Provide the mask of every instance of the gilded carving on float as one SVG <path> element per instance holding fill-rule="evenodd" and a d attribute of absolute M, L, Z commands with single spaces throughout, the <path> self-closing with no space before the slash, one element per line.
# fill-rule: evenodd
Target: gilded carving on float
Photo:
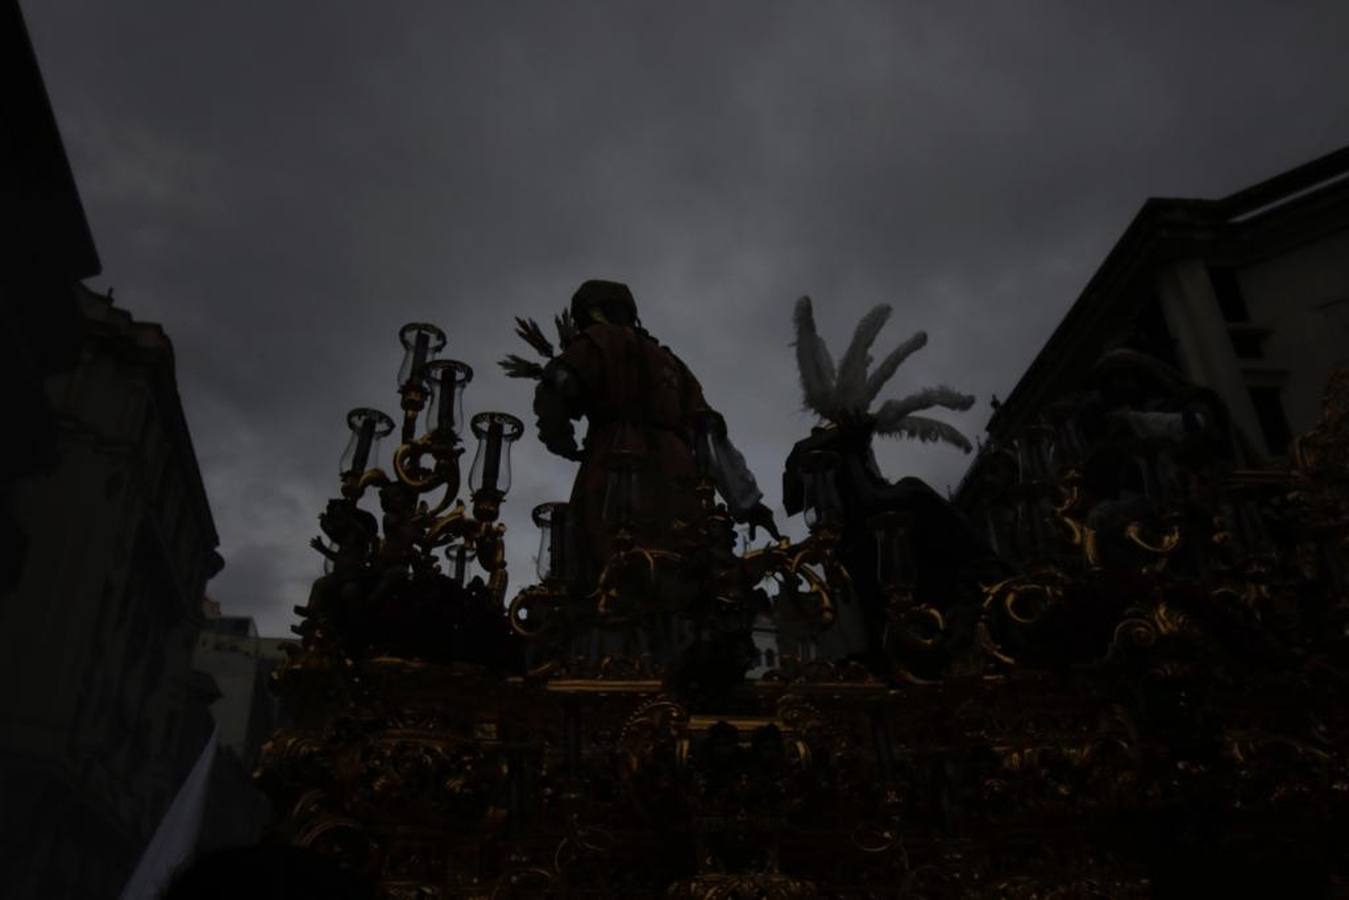
<path fill-rule="evenodd" d="M 1232 471 L 1195 446 L 1152 435 L 1091 443 L 1076 426 L 1081 405 L 1057 408 L 1015 448 L 988 447 L 982 459 L 1000 468 L 983 493 L 988 534 L 1008 544 L 1004 523 L 1017 523 L 1020 548 L 935 580 L 918 545 L 948 512 L 915 487 L 881 513 L 853 514 L 820 498 L 822 486 L 842 476 L 836 449 L 792 460 L 819 502 L 809 537 L 737 551 L 732 518 L 704 471 L 694 486 L 698 503 L 666 541 L 649 546 L 616 524 L 611 555 L 588 582 L 576 578 L 568 503 L 539 506 L 539 580 L 507 600 L 500 509 L 510 487 L 509 448 L 522 426 L 501 412 L 473 416 L 480 447 L 469 477 L 471 507 L 458 500 L 466 365 L 434 359 L 444 335 L 421 323 L 404 329 L 400 443 L 385 470 L 377 466 L 377 440 L 394 432 L 393 420 L 366 409 L 353 411 L 339 494 L 320 518 L 330 571 L 317 581 L 300 627 L 302 642 L 273 680 L 292 721 L 268 742 L 256 777 L 277 802 L 277 834 L 375 878 L 383 898 L 488 898 L 1141 897 L 1191 829 L 1221 829 L 1240 854 L 1307 854 L 1329 839 L 1322 826 L 1349 809 L 1349 641 L 1349 476 L 1349 372 L 1334 376 L 1320 425 L 1297 440 L 1292 469 L 1275 474 Z M 884 638 L 836 657 L 790 652 L 755 681 L 736 658 L 750 618 L 777 602 L 797 604 L 809 635 L 822 640 L 864 607 Z M 848 565 L 865 543 L 873 571 Z M 380 519 L 357 505 L 377 494 Z"/>

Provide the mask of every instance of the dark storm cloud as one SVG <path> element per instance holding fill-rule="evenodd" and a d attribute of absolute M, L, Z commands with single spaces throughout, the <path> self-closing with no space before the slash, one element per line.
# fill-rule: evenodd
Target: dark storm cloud
<path fill-rule="evenodd" d="M 367 403 L 395 409 L 396 326 L 414 318 L 444 324 L 452 353 L 477 369 L 467 405 L 528 413 L 528 388 L 499 376 L 492 361 L 516 347 L 510 315 L 552 316 L 584 277 L 615 277 L 632 283 L 648 327 L 690 362 L 775 502 L 783 453 L 805 429 L 788 342 L 791 301 L 808 292 L 837 352 L 867 306 L 895 303 L 888 343 L 924 327 L 932 340 L 902 371 L 894 392 L 941 381 L 981 395 L 979 407 L 951 418 L 973 435 L 986 420 L 988 395 L 1007 391 L 1146 195 L 1219 196 L 1348 142 L 1344 3 L 609 3 L 461 4 L 80 2 L 24 3 L 106 269 L 103 280 L 138 317 L 163 322 L 177 345 L 181 387 L 229 563 L 211 590 L 227 607 L 256 614 L 264 631 L 280 632 L 319 562 L 306 545 L 323 498 L 333 491 L 345 409 Z M 534 537 L 525 515 L 533 503 L 566 495 L 570 469 L 527 438 L 518 446 L 509 517 L 514 581 L 526 579 Z M 890 475 L 917 473 L 940 487 L 957 481 L 967 461 L 953 449 L 893 443 L 880 454 Z"/>

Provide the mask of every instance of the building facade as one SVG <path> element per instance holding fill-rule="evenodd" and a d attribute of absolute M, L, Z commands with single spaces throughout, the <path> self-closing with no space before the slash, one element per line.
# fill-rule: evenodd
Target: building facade
<path fill-rule="evenodd" d="M 8 423 L 0 449 L 0 701 L 0 890 L 6 898 L 117 896 L 147 837 L 212 728 L 207 704 L 215 688 L 190 668 L 202 585 L 219 567 L 217 540 L 175 389 L 171 347 L 160 329 L 139 323 L 81 285 L 101 268 L 18 3 L 0 2 L 0 367 Z"/>
<path fill-rule="evenodd" d="M 210 708 L 219 729 L 219 744 L 233 754 L 245 771 L 251 771 L 262 746 L 278 725 L 277 703 L 269 687 L 270 675 L 286 657 L 283 646 L 293 642 L 285 639 L 259 636 L 254 619 L 244 616 L 221 615 L 217 605 L 214 616 L 207 605 L 206 620 L 198 639 L 193 666 L 212 677 L 221 695 Z"/>
<path fill-rule="evenodd" d="M 0 390 L 8 416 L 23 427 L 9 429 L 0 445 L 0 591 L 13 588 L 22 565 L 27 538 L 9 506 L 9 484 L 47 468 L 56 439 L 55 419 L 42 383 L 49 374 L 70 370 L 75 365 L 79 346 L 78 283 L 99 273 L 101 267 L 40 74 L 16 0 L 0 1 Z"/>
<path fill-rule="evenodd" d="M 205 582 L 221 568 L 218 540 L 177 388 L 172 344 L 159 326 L 142 322 L 81 283 L 101 271 L 98 257 L 17 1 L 0 0 L 0 309 L 0 383 L 10 426 L 0 442 L 0 771 L 0 896 L 7 898 L 105 898 L 118 896 L 191 767 L 213 746 L 205 809 L 196 843 L 202 850 L 254 841 L 267 817 L 267 802 L 251 785 L 249 764 L 208 738 L 216 728 L 211 704 L 229 700 L 211 674 L 195 669 Z"/>
<path fill-rule="evenodd" d="M 1138 439 L 1183 438 L 1186 427 L 1207 418 L 1209 427 L 1221 429 L 1229 469 L 1243 472 L 1283 470 L 1289 464 L 1292 437 L 1311 429 L 1320 415 L 1323 394 L 1333 372 L 1349 363 L 1349 148 L 1341 149 L 1220 200 L 1150 199 L 1143 206 L 1052 335 L 988 423 L 988 438 L 963 480 L 956 498 L 1003 554 L 1022 555 L 1011 514 L 1001 523 L 991 497 L 1013 481 L 1033 476 L 1027 451 L 1042 430 L 1046 465 L 1074 464 L 1081 414 L 1132 422 Z M 1118 395 L 1120 378 L 1137 381 L 1138 403 Z M 1077 405 L 1072 426 L 1059 411 Z M 1147 493 L 1143 482 L 1157 474 L 1139 474 L 1138 493 Z M 1110 426 L 1098 420 L 1101 435 Z"/>
<path fill-rule="evenodd" d="M 1180 371 L 1189 382 L 1216 391 L 1230 412 L 1239 459 L 1244 465 L 1263 466 L 1286 459 L 1289 436 L 1310 429 L 1319 415 L 1321 395 L 1334 368 L 1349 362 L 1349 148 L 1344 148 L 1220 200 L 1150 199 L 1145 204 L 988 425 L 992 440 L 1006 439 L 1029 423 L 1056 397 L 1083 387 L 1102 352 L 1128 343 Z"/>
<path fill-rule="evenodd" d="M 103 897 L 115 895 L 212 729 L 208 705 L 218 692 L 209 677 L 192 669 L 205 583 L 221 567 L 216 533 L 174 382 L 172 347 L 159 326 L 137 322 L 106 298 L 80 288 L 79 301 L 84 328 L 79 361 L 72 371 L 48 377 L 46 387 L 59 429 L 51 469 L 11 486 L 11 505 L 28 538 L 18 583 L 0 599 L 0 682 L 10 687 L 0 697 L 0 756 L 5 857 L 0 881 L 17 889 L 12 896 Z"/>

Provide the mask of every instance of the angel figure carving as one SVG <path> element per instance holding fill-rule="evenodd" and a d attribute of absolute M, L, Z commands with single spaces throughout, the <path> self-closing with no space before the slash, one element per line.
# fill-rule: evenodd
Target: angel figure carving
<path fill-rule="evenodd" d="M 970 409 L 975 397 L 944 386 L 928 387 L 874 406 L 883 389 L 906 360 L 926 345 L 927 335 L 920 330 L 873 365 L 872 348 L 893 310 L 889 305 L 878 305 L 860 319 L 851 341 L 837 365 L 817 330 L 810 298 L 802 297 L 795 306 L 795 348 L 805 407 L 822 419 L 809 436 L 797 442 L 786 461 L 783 479 L 784 506 L 790 515 L 827 505 L 839 534 L 838 554 L 851 575 L 854 591 L 849 603 L 840 607 L 838 625 L 818 638 L 821 655 L 865 659 L 872 668 L 889 670 L 897 644 L 915 643 L 934 652 L 950 642 L 962 628 L 958 598 L 975 565 L 993 556 L 985 541 L 952 504 L 918 478 L 906 477 L 892 483 L 880 473 L 871 442 L 877 436 L 943 442 L 970 453 L 972 443 L 954 426 L 925 414 L 934 407 L 960 411 Z M 884 562 L 878 550 L 878 523 L 887 513 L 902 517 L 907 529 L 907 579 L 915 607 L 931 610 L 922 635 L 908 634 L 896 623 L 879 568 Z M 810 471 L 828 459 L 830 497 L 813 496 Z"/>

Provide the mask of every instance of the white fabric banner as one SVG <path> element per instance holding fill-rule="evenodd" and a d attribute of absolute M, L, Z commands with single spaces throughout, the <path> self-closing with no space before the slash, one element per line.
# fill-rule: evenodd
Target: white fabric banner
<path fill-rule="evenodd" d="M 200 832 L 208 791 L 211 768 L 216 755 L 218 739 L 218 724 L 213 729 L 201 753 L 179 789 L 143 853 L 129 881 L 120 895 L 121 900 L 156 900 L 176 871 L 192 858 Z"/>

